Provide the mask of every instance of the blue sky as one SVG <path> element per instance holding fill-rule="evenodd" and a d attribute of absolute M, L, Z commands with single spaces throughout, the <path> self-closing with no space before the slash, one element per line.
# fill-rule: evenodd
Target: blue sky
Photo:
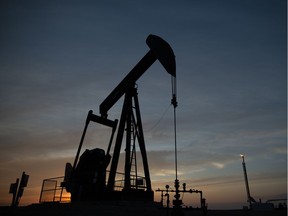
<path fill-rule="evenodd" d="M 169 42 L 176 56 L 178 105 L 177 110 L 177 137 L 179 161 L 179 182 L 187 182 L 187 188 L 202 189 L 209 205 L 215 208 L 241 208 L 246 200 L 240 153 L 245 154 L 252 196 L 263 200 L 286 197 L 287 186 L 287 3 L 283 0 L 271 0 L 167 1 L 15 1 L 5 1 L 0 2 L 0 59 L 0 157 L 0 204 L 10 203 L 9 186 L 24 171 L 30 175 L 30 182 L 22 201 L 26 203 L 38 201 L 42 179 L 63 175 L 65 163 L 74 160 L 87 113 L 91 108 L 97 115 L 100 104 L 149 49 L 144 41 L 149 34 L 155 34 Z M 156 61 L 137 83 L 153 189 L 169 184 L 173 185 L 175 176 L 174 169 L 173 109 L 170 104 L 171 96 L 171 86 L 170 77 L 162 66 Z M 108 148 L 109 130 L 95 124 L 90 126 L 84 148 Z M 108 113 L 110 119 L 120 118 L 122 102 L 121 99 Z"/>

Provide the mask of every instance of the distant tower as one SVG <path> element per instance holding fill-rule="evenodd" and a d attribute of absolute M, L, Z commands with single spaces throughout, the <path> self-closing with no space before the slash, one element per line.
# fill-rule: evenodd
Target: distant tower
<path fill-rule="evenodd" d="M 245 182 L 247 195 L 247 201 L 249 204 L 250 209 L 251 207 L 251 199 L 249 187 L 247 174 L 245 162 L 244 157 L 244 155 L 240 154 L 241 158 L 243 159 L 242 163 L 244 175 Z"/>

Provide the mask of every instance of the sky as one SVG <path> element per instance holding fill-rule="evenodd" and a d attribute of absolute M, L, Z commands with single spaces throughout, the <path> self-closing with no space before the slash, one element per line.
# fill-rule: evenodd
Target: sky
<path fill-rule="evenodd" d="M 241 155 L 245 155 L 251 195 L 256 199 L 266 200 L 287 197 L 287 2 L 283 0 L 228 0 L 134 1 L 75 1 L 1 0 L 0 5 L 0 101 L 0 205 L 10 205 L 12 198 L 8 188 L 24 171 L 30 176 L 28 185 L 21 200 L 22 205 L 38 203 L 43 179 L 64 175 L 65 163 L 74 161 L 88 111 L 99 114 L 99 105 L 149 50 L 145 42 L 149 34 L 159 35 L 170 44 L 176 57 L 177 91 L 178 106 L 176 110 L 178 173 L 180 184 L 185 182 L 188 189 L 202 190 L 209 208 L 216 209 L 242 208 L 247 203 Z M 141 113 L 153 191 L 166 185 L 173 186 L 175 180 L 173 107 L 171 103 L 171 78 L 159 62 L 155 62 L 137 82 Z M 82 150 L 97 148 L 107 149 L 111 131 L 100 125 L 90 123 Z M 121 98 L 108 112 L 108 119 L 119 119 L 123 101 Z M 185 193 L 183 201 L 187 205 L 198 206 L 198 195 Z M 155 200 L 160 201 L 159 193 L 155 193 Z"/>

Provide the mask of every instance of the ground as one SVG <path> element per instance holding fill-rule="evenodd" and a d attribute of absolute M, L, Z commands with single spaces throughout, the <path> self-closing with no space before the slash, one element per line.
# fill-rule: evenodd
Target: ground
<path fill-rule="evenodd" d="M 123 202 L 96 203 L 98 202 L 92 203 L 58 204 L 35 204 L 23 207 L 14 208 L 8 207 L 0 207 L 0 215 L 5 216 L 34 216 L 32 215 L 49 216 L 90 216 L 134 216 L 172 216 L 173 214 L 172 210 L 163 209 L 158 205 L 150 203 L 131 202 L 127 202 L 121 201 Z M 287 216 L 287 209 L 283 210 L 274 210 L 257 211 L 241 210 L 208 210 L 206 215 L 209 216 Z M 183 216 L 199 216 L 204 215 L 203 211 L 197 210 L 186 210 L 185 208 Z"/>

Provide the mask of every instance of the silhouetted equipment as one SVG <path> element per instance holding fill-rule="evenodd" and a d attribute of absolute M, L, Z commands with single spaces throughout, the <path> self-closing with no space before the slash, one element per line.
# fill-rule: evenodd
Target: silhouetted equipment
<path fill-rule="evenodd" d="M 126 76 L 99 106 L 101 116 L 98 116 L 89 111 L 84 129 L 73 165 L 66 165 L 65 178 L 65 186 L 68 192 L 70 192 L 72 201 L 85 200 L 124 199 L 142 199 L 151 201 L 155 198 L 152 189 L 143 131 L 141 116 L 136 85 L 136 82 L 153 63 L 158 59 L 166 70 L 171 75 L 172 81 L 172 104 L 176 106 L 176 68 L 175 57 L 172 49 L 168 43 L 158 36 L 150 35 L 146 38 L 146 42 L 150 49 L 147 53 Z M 78 161 L 88 125 L 90 121 L 96 122 L 112 128 L 112 132 L 107 151 L 98 148 L 85 151 Z M 111 120 L 107 119 L 109 110 L 123 95 L 125 96 L 117 133 L 109 174 L 108 181 L 106 181 L 106 170 L 110 163 L 110 150 L 112 145 L 114 134 L 118 124 L 118 120 Z M 125 157 L 124 186 L 121 191 L 116 191 L 118 180 L 116 180 L 117 170 L 121 147 L 124 136 L 126 134 Z M 137 172 L 136 153 L 135 146 L 137 140 L 138 142 L 142 158 L 143 168 L 145 177 L 138 176 Z"/>
<path fill-rule="evenodd" d="M 15 206 L 15 202 L 18 188 L 19 182 L 19 178 L 17 178 L 15 183 L 12 183 L 10 186 L 10 188 L 9 193 L 12 194 L 13 194 L 11 206 Z"/>
<path fill-rule="evenodd" d="M 174 197 L 177 195 L 179 195 L 179 198 L 174 200 L 173 201 L 173 205 L 174 215 L 183 215 L 183 213 L 181 209 L 183 204 L 182 199 L 180 199 L 180 194 L 183 193 L 195 193 L 200 194 L 200 209 L 203 210 L 204 215 L 206 214 L 207 210 L 206 200 L 207 199 L 203 198 L 203 192 L 200 190 L 191 189 L 189 190 L 186 189 L 186 183 L 184 183 L 182 184 L 183 188 L 181 191 L 179 184 L 178 190 L 178 194 L 177 193 Z M 166 207 L 169 208 L 170 208 L 170 197 L 169 193 L 173 193 L 177 191 L 169 188 L 171 187 L 168 185 L 165 186 L 166 189 L 157 189 L 156 192 L 161 192 L 161 201 L 162 207 L 164 204 L 164 196 L 167 197 L 166 200 Z M 162 194 L 166 191 L 165 195 Z M 174 203 L 177 202 L 179 203 Z M 176 190 L 176 187 L 175 188 Z M 176 208 L 178 209 L 175 209 Z"/>
<path fill-rule="evenodd" d="M 247 201 L 249 204 L 249 208 L 252 209 L 257 210 L 272 209 L 274 208 L 272 203 L 262 203 L 261 198 L 258 203 L 250 194 L 250 191 L 248 182 L 248 178 L 247 173 L 246 166 L 243 153 L 242 155 L 241 153 L 240 156 L 242 158 L 242 162 L 244 177 L 246 189 L 247 195 Z"/>
<path fill-rule="evenodd" d="M 22 176 L 20 182 L 20 186 L 19 183 L 19 178 L 16 179 L 16 182 L 11 184 L 10 187 L 9 193 L 12 194 L 13 194 L 11 206 L 16 207 L 20 204 L 19 203 L 24 191 L 24 188 L 27 186 L 29 178 L 29 175 L 26 175 L 24 171 L 22 174 Z M 18 186 L 19 184 L 19 188 Z"/>
<path fill-rule="evenodd" d="M 244 176 L 245 183 L 247 196 L 247 201 L 249 204 L 250 209 L 251 207 L 251 203 L 253 202 L 257 202 L 254 200 L 255 199 L 251 197 L 250 192 L 249 186 L 247 173 L 246 166 L 244 158 L 244 155 L 240 154 L 242 155 L 240 155 L 242 159 L 242 164 Z"/>

